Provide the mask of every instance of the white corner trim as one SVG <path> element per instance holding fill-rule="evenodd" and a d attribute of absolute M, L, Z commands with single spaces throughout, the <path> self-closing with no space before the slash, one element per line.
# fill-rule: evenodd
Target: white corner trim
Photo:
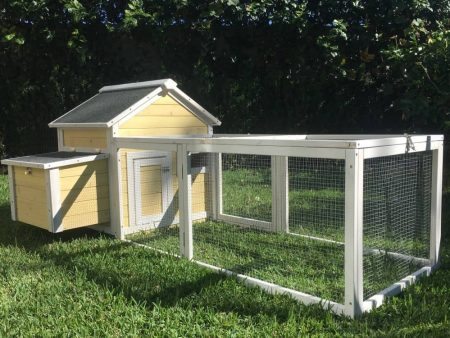
<path fill-rule="evenodd" d="M 61 128 L 57 128 L 57 137 L 58 147 L 58 151 L 62 151 L 62 150 L 64 147 L 64 138 L 63 129 Z"/>
<path fill-rule="evenodd" d="M 121 161 L 119 149 L 114 141 L 114 134 L 117 130 L 117 126 L 113 126 L 107 134 L 107 142 L 109 155 L 108 166 L 109 190 L 110 212 L 110 224 L 111 232 L 117 239 L 124 239 L 124 235 L 122 230 L 123 220 L 122 182 Z"/>
<path fill-rule="evenodd" d="M 17 220 L 16 209 L 16 203 L 14 175 L 14 168 L 12 165 L 8 165 L 8 176 L 10 200 L 11 215 L 11 219 L 15 221 Z"/>
<path fill-rule="evenodd" d="M 60 192 L 60 181 L 59 170 L 57 167 L 56 169 L 45 170 L 46 193 L 47 195 L 47 203 L 49 222 L 49 231 L 54 232 L 52 233 L 60 232 L 63 230 L 61 222 L 62 221 L 60 211 L 61 207 Z"/>

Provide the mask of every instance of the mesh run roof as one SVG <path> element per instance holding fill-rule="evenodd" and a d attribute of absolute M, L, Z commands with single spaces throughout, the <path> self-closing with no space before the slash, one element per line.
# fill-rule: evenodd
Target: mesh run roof
<path fill-rule="evenodd" d="M 158 87 L 144 87 L 146 88 L 141 88 L 118 90 L 113 91 L 101 92 L 64 115 L 52 122 L 53 123 L 107 123 L 128 108 Z"/>

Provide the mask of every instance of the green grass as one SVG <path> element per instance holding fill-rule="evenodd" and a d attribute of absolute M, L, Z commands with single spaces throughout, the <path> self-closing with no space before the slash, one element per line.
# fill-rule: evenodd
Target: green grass
<path fill-rule="evenodd" d="M 223 268 L 290 288 L 342 303 L 344 295 L 344 246 L 325 242 L 310 240 L 299 236 L 248 229 L 243 229 L 237 226 L 215 221 L 200 222 L 193 225 L 194 248 L 194 259 Z M 179 240 L 178 227 L 173 227 L 169 229 L 160 229 L 139 233 L 128 238 L 134 241 L 161 250 L 175 253 L 179 253 Z"/>
<path fill-rule="evenodd" d="M 450 330 L 450 243 L 448 235 L 444 236 L 442 247 L 442 267 L 430 277 L 409 288 L 402 294 L 389 300 L 383 307 L 356 320 L 336 316 L 315 306 L 303 306 L 285 296 L 271 296 L 256 288 L 246 287 L 232 278 L 225 278 L 184 260 L 162 255 L 150 250 L 133 246 L 87 230 L 71 231 L 56 235 L 10 220 L 6 177 L 0 177 L 0 336 L 40 337 L 59 336 L 84 336 L 112 337 L 135 336 L 193 337 L 197 336 L 218 337 L 243 337 L 346 336 L 350 337 L 385 336 L 447 337 Z M 448 199 L 445 197 L 444 228 L 448 227 Z"/>

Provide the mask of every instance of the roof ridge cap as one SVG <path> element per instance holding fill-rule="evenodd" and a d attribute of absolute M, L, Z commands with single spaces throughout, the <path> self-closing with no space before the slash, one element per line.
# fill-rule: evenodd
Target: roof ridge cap
<path fill-rule="evenodd" d="M 151 87 L 159 87 L 161 86 L 166 89 L 172 89 L 176 87 L 177 83 L 168 77 L 167 79 L 164 79 L 148 81 L 130 83 L 114 85 L 106 86 L 102 87 L 99 91 L 99 93 L 111 92 L 125 90 L 135 89 L 139 89 Z"/>

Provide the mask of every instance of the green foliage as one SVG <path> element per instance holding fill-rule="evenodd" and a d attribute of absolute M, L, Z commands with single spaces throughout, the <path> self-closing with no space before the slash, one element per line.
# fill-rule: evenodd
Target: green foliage
<path fill-rule="evenodd" d="M 146 0 L 112 1 L 64 0 L 60 1 L 40 0 L 35 1 L 15 0 L 3 2 L 0 12 L 0 71 L 2 75 L 0 86 L 0 131 L 10 155 L 45 150 L 55 145 L 55 134 L 47 132 L 47 123 L 93 94 L 101 85 L 168 77 L 172 77 L 195 99 L 224 121 L 221 132 L 285 133 L 398 132 L 447 132 L 449 126 L 450 84 L 450 7 L 447 0 L 394 0 L 383 3 L 363 0 L 287 1 L 259 1 L 220 0 L 207 2 L 179 0 L 162 1 Z"/>

